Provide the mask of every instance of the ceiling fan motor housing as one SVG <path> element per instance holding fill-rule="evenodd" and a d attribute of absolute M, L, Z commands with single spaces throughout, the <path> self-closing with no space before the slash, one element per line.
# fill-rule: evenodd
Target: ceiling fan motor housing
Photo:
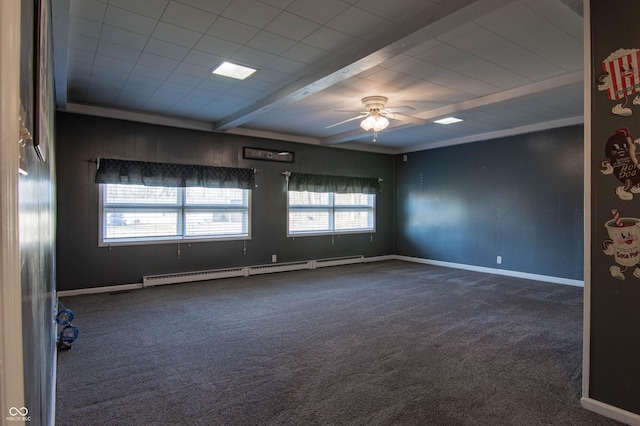
<path fill-rule="evenodd" d="M 365 108 L 370 111 L 376 110 L 379 111 L 383 109 L 385 105 L 389 98 L 382 96 L 369 96 L 362 99 L 362 103 Z"/>

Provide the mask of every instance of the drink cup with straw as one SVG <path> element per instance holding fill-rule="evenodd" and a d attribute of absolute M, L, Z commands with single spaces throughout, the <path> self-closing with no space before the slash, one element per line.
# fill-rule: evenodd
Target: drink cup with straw
<path fill-rule="evenodd" d="M 612 213 L 614 218 L 615 224 L 618 227 L 623 227 L 624 225 L 620 217 L 620 215 L 617 209 L 612 209 Z"/>

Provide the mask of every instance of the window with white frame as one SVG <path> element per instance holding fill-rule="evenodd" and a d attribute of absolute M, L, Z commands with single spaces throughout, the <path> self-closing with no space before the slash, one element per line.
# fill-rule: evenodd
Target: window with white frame
<path fill-rule="evenodd" d="M 194 241 L 245 239 L 250 238 L 250 229 L 251 191 L 246 189 L 193 187 L 171 187 L 113 184 L 106 183 L 100 185 L 100 245 L 141 244 L 181 240 Z"/>
<path fill-rule="evenodd" d="M 375 194 L 295 191 L 289 190 L 288 195 L 288 236 L 348 233 L 367 232 L 375 232 Z"/>

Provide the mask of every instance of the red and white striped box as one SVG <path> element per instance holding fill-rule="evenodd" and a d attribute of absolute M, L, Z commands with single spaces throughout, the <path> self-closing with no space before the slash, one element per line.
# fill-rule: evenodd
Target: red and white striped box
<path fill-rule="evenodd" d="M 640 91 L 640 49 L 619 49 L 607 57 L 602 63 L 603 71 L 610 75 L 611 83 L 608 88 L 608 97 L 612 100 L 618 100 Z"/>

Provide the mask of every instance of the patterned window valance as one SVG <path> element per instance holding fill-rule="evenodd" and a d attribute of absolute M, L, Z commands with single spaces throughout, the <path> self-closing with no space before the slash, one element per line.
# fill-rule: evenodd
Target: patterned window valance
<path fill-rule="evenodd" d="M 374 178 L 322 175 L 298 173 L 291 172 L 290 174 L 285 172 L 288 177 L 288 189 L 292 191 L 324 192 L 345 193 L 361 193 L 374 194 L 380 191 L 380 179 Z"/>
<path fill-rule="evenodd" d="M 133 185 L 176 187 L 194 187 L 254 189 L 255 185 L 255 169 L 250 169 L 164 163 L 158 163 L 112 159 L 99 159 L 95 180 L 95 183 L 128 184 Z"/>

